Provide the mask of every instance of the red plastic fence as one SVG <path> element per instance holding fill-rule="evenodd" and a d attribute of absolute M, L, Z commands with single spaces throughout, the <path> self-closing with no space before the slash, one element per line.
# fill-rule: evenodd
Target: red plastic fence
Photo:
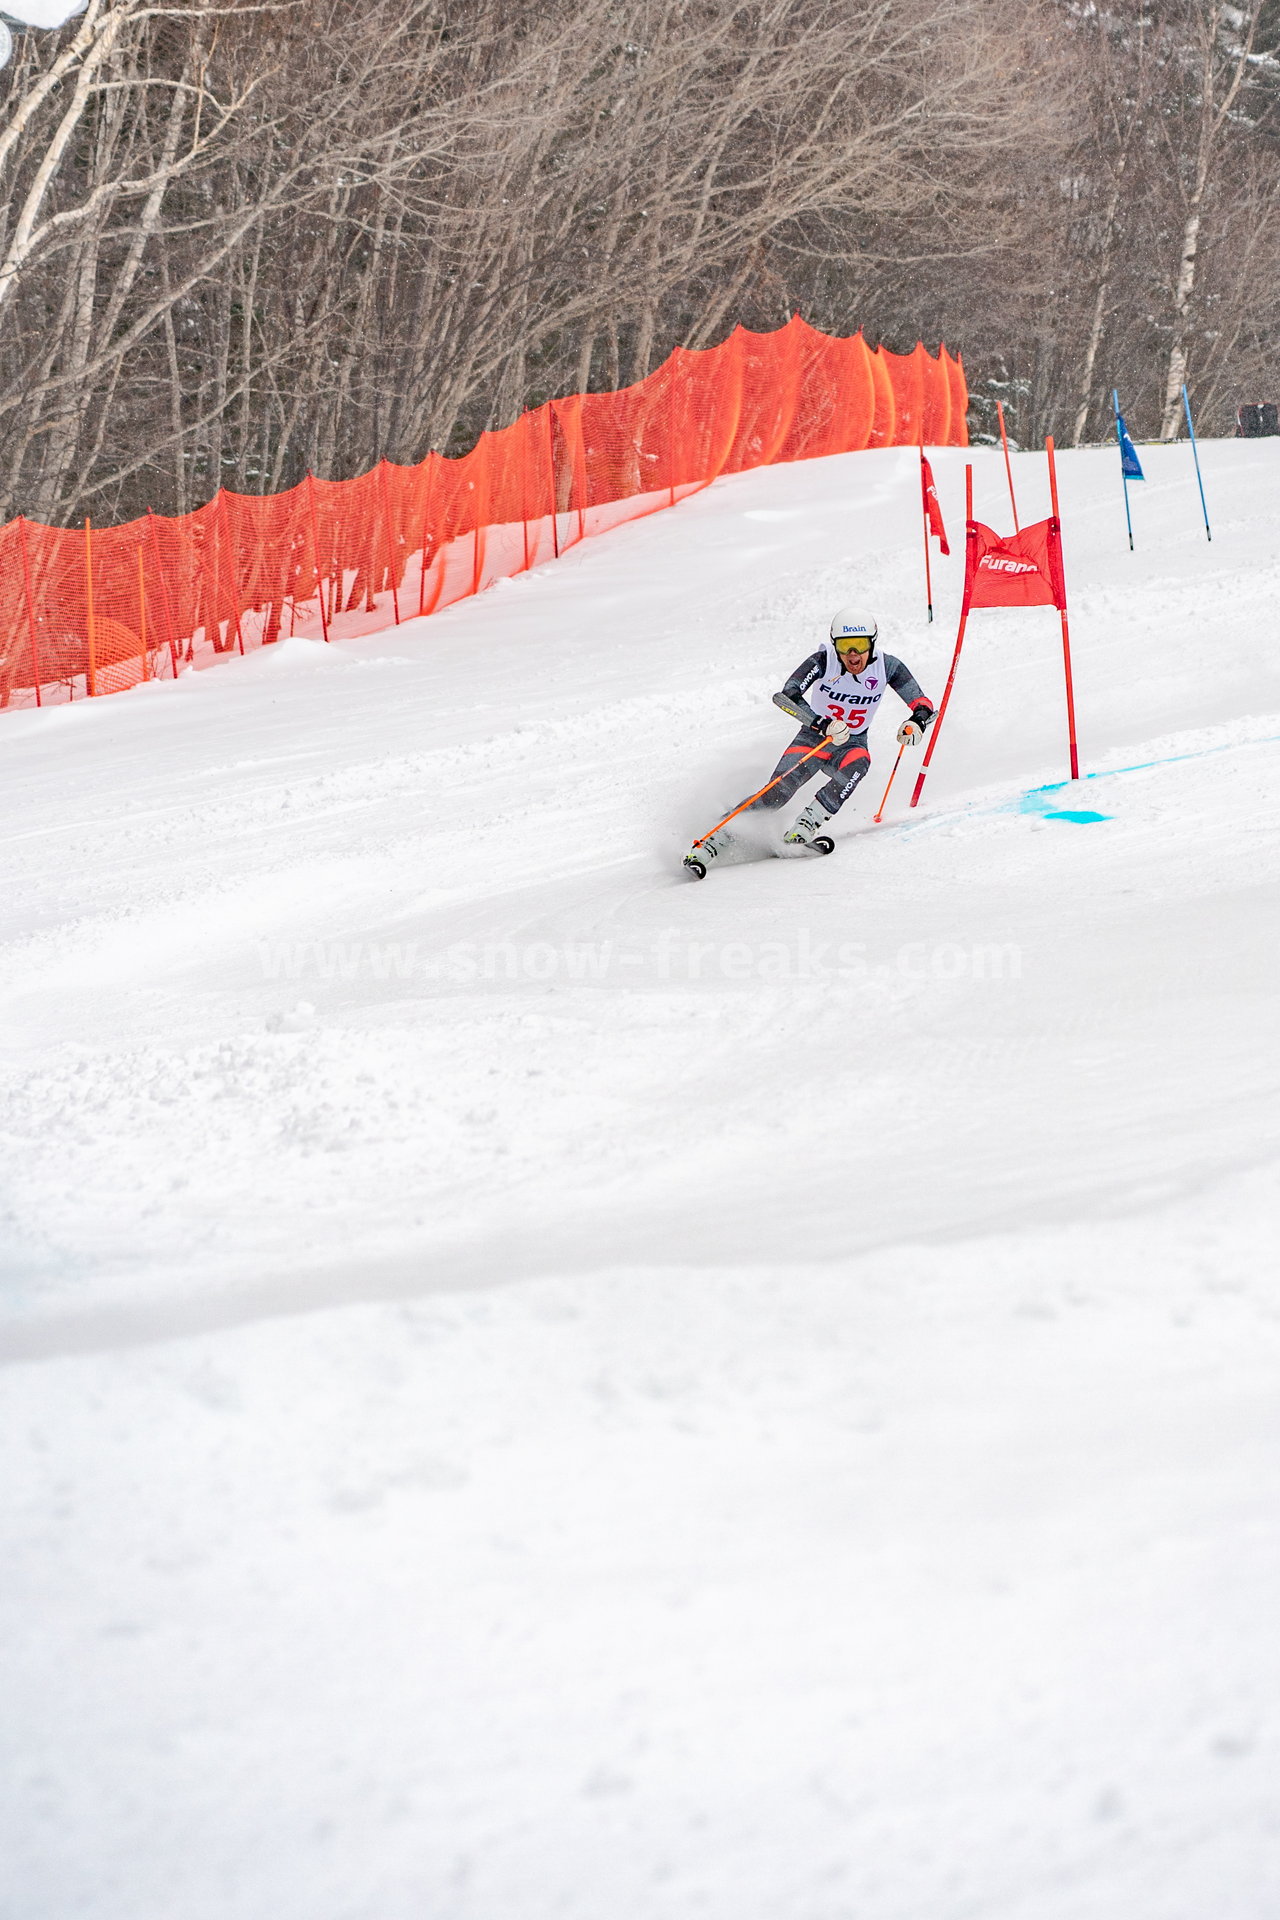
<path fill-rule="evenodd" d="M 23 706 L 114 692 L 295 633 L 327 639 L 369 631 L 431 612 L 563 551 L 587 535 L 671 504 L 723 473 L 850 450 L 901 444 L 966 445 L 967 392 L 962 367 L 943 347 L 935 360 L 920 344 L 909 356 L 869 350 L 863 337 L 826 337 L 797 317 L 772 335 L 737 329 L 722 345 L 702 352 L 679 349 L 648 379 L 625 390 L 551 400 L 454 460 L 434 453 L 412 468 L 385 463 L 353 481 L 310 479 L 282 494 L 256 498 L 226 492 L 182 518 L 147 517 L 111 528 L 53 529 L 19 518 L 0 529 L 0 705 Z"/>

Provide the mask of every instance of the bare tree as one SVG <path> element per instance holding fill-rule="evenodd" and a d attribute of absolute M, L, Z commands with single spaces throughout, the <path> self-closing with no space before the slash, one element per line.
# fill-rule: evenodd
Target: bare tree
<path fill-rule="evenodd" d="M 1186 175 L 1185 208 L 1177 273 L 1173 289 L 1173 327 L 1164 390 L 1160 438 L 1174 439 L 1180 427 L 1182 387 L 1187 375 L 1189 317 L 1196 285 L 1206 201 L 1253 63 L 1263 0 L 1249 0 L 1244 7 L 1224 6 L 1220 0 L 1189 0 L 1179 26 L 1185 35 L 1184 57 L 1193 104 L 1197 107 L 1194 143 L 1188 152 L 1175 151 L 1171 156 L 1178 171 Z"/>
<path fill-rule="evenodd" d="M 366 0 L 356 14 L 348 0 L 94 0 L 59 33 L 22 35 L 0 82 L 0 507 L 54 520 L 190 508 L 226 484 L 250 493 L 466 445 L 551 394 L 640 380 L 674 345 L 708 346 L 736 324 L 772 328 L 796 310 L 835 332 L 866 326 L 896 348 L 944 337 L 967 353 L 978 431 L 997 393 L 1024 439 L 1050 429 L 1082 440 L 1112 382 L 1162 422 L 1187 369 L 1224 410 L 1234 368 L 1262 367 L 1272 303 L 1262 273 L 1276 259 L 1274 81 L 1264 0 L 1233 10 L 1202 0 L 1115 0 L 1105 13 L 1061 0 Z"/>

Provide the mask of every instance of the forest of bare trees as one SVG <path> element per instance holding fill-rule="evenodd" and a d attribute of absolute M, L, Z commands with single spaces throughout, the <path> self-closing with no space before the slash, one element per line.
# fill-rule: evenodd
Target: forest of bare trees
<path fill-rule="evenodd" d="M 817 326 L 908 349 L 919 336 L 963 352 L 980 436 L 999 397 L 1020 440 L 1101 438 L 1115 384 L 1137 433 L 1173 435 L 1182 380 L 1189 382 L 1205 432 L 1230 432 L 1237 401 L 1280 394 L 1280 1 L 1093 0 L 361 0 L 94 0 L 57 33 L 14 30 L 14 58 L 0 78 L 0 512 L 64 523 L 194 507 L 223 485 L 251 493 L 465 446 L 548 396 L 639 379 L 676 345 L 711 345 L 737 324 L 772 329 L 797 310 Z"/>

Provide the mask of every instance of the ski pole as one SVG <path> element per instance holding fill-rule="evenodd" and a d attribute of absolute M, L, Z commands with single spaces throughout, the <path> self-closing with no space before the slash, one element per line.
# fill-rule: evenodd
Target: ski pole
<path fill-rule="evenodd" d="M 889 777 L 879 809 L 873 817 L 873 824 L 881 821 L 884 809 L 886 803 L 904 753 L 906 743 L 904 742 L 900 745 L 898 754 Z"/>
<path fill-rule="evenodd" d="M 739 814 L 750 807 L 798 768 L 825 748 L 829 743 L 825 737 L 798 759 L 795 768 L 788 768 L 773 778 L 757 792 L 741 803 L 705 834 L 692 843 L 693 849 L 697 849 Z"/>

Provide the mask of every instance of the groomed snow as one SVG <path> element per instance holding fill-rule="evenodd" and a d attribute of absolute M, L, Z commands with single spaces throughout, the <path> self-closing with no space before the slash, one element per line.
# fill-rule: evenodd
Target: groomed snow
<path fill-rule="evenodd" d="M 0 715 L 4 820 L 0 1371 L 0 1914 L 30 1920 L 1263 1920 L 1280 1911 L 1280 1391 L 1276 934 L 1280 926 L 1280 441 L 1203 447 L 1214 539 L 1205 543 L 1187 448 L 1146 449 L 1129 555 L 1113 449 L 1061 460 L 1084 784 L 1035 795 L 1067 771 L 1055 616 L 976 614 L 924 807 L 871 828 L 901 708 L 881 710 L 876 763 L 826 861 L 768 861 L 685 880 L 683 847 L 768 772 L 791 730 L 767 699 L 844 602 L 863 602 L 936 699 L 955 634 L 964 454 L 934 459 L 956 556 L 935 566 L 938 623 L 924 625 L 915 452 L 893 449 L 743 475 L 430 620 L 326 649 L 313 638 L 100 702 Z M 1008 525 L 999 457 L 977 452 L 978 516 Z M 1015 460 L 1024 522 L 1047 511 L 1042 457 Z"/>

